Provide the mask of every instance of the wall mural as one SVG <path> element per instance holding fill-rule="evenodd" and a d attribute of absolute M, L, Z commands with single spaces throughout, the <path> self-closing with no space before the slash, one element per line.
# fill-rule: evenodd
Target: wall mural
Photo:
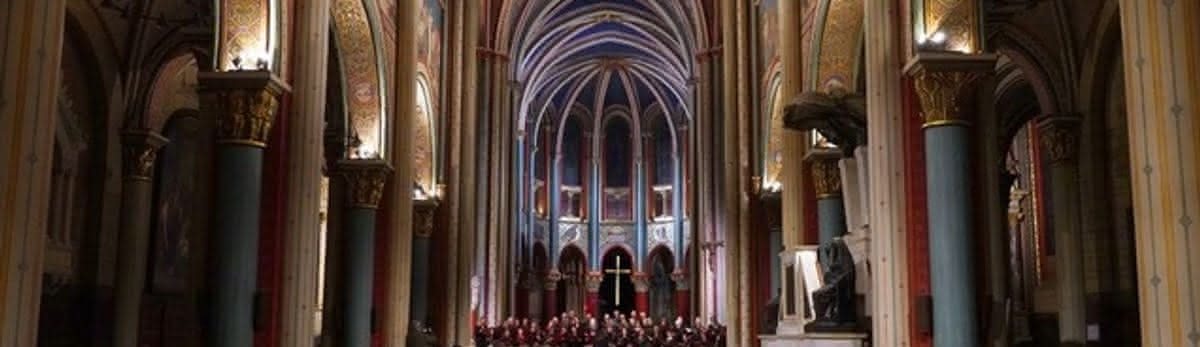
<path fill-rule="evenodd" d="M 385 48 L 376 46 L 372 28 L 364 3 L 359 0 L 336 0 L 333 6 L 332 20 L 337 53 L 342 66 L 344 92 L 346 109 L 348 114 L 348 136 L 355 139 L 348 143 L 348 152 L 351 158 L 377 158 L 383 155 L 384 128 L 383 115 L 385 97 L 382 93 L 382 73 L 379 58 L 380 50 Z"/>
<path fill-rule="evenodd" d="M 863 5 L 862 0 L 830 0 L 823 27 L 818 62 L 817 90 L 826 92 L 836 89 L 841 89 L 852 92 L 858 89 L 856 75 L 861 49 L 863 30 Z"/>
<path fill-rule="evenodd" d="M 436 182 L 437 152 L 436 130 L 440 114 L 440 101 L 442 66 L 443 11 L 444 6 L 440 0 L 421 0 L 421 5 L 417 17 L 416 44 L 417 80 L 417 107 L 413 128 L 415 141 L 413 154 L 414 170 L 414 180 L 424 194 L 435 193 Z M 396 20 L 391 14 L 397 13 L 397 0 L 373 0 L 380 11 L 381 44 L 387 57 L 388 66 L 395 66 L 396 56 Z"/>

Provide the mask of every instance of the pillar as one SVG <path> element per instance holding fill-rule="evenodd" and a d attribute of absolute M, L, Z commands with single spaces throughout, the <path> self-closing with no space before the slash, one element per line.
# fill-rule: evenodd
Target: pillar
<path fill-rule="evenodd" d="M 922 53 L 906 67 L 906 72 L 913 76 L 924 116 L 925 153 L 927 181 L 930 272 L 933 315 L 934 347 L 977 346 L 978 316 L 975 299 L 976 294 L 974 236 L 971 211 L 972 207 L 970 173 L 970 118 L 959 109 L 960 98 L 973 82 L 992 69 L 995 57 L 987 55 L 967 55 L 951 53 Z"/>
<path fill-rule="evenodd" d="M 1142 346 L 1200 346 L 1200 255 L 1195 250 L 1200 249 L 1200 224 L 1200 185 L 1195 177 L 1200 177 L 1200 123 L 1197 119 L 1197 111 L 1200 107 L 1200 70 L 1195 69 L 1200 43 L 1195 38 L 1200 36 L 1200 1 L 1152 1 L 1120 0 L 1120 15 L 1125 66 L 1124 70 L 1132 181 L 1139 302 Z"/>
<path fill-rule="evenodd" d="M 117 267 L 115 289 L 113 331 L 113 345 L 119 347 L 137 347 L 142 296 L 145 286 L 147 260 L 150 238 L 150 226 L 152 207 L 154 166 L 158 150 L 167 143 L 167 139 L 156 133 L 146 130 L 136 130 L 122 134 L 123 187 L 121 199 L 121 229 L 118 235 Z"/>
<path fill-rule="evenodd" d="M 280 346 L 313 347 L 313 317 L 316 311 L 317 286 L 320 227 L 320 185 L 324 160 L 324 130 L 329 42 L 330 0 L 296 1 L 295 61 L 293 77 L 295 93 L 292 99 L 292 114 L 288 122 L 287 156 L 288 174 L 285 228 L 283 239 L 284 245 L 282 287 L 280 308 L 281 319 Z"/>
<path fill-rule="evenodd" d="M 840 172 L 838 162 L 839 156 L 834 153 L 822 151 L 812 153 L 810 157 L 812 161 L 811 172 L 817 199 L 819 241 L 820 245 L 828 244 L 836 238 L 846 234 L 846 220 Z"/>
<path fill-rule="evenodd" d="M 414 203 L 413 235 L 411 264 L 410 321 L 419 323 L 423 326 L 428 326 L 428 307 L 430 283 L 429 282 L 431 266 L 430 260 L 434 217 L 437 206 L 431 199 Z"/>
<path fill-rule="evenodd" d="M 384 187 L 391 169 L 383 160 L 345 160 L 339 163 L 339 172 L 347 187 L 347 209 L 344 220 L 343 265 L 344 288 L 342 302 L 344 315 L 341 346 L 350 347 L 368 347 L 371 341 L 373 312 L 374 250 L 377 214 L 384 192 Z"/>
<path fill-rule="evenodd" d="M 586 313 L 596 317 L 599 317 L 599 291 L 603 278 L 603 273 L 599 271 L 590 271 L 587 275 L 586 284 L 587 294 L 585 308 Z"/>
<path fill-rule="evenodd" d="M 640 271 L 634 273 L 631 278 L 635 289 L 635 311 L 639 313 L 649 314 L 649 298 L 648 294 L 650 285 L 650 279 L 649 274 Z"/>
<path fill-rule="evenodd" d="M 0 218 L 0 283 L 5 284 L 0 290 L 0 347 L 36 346 L 38 316 L 43 272 L 43 256 L 50 197 L 54 134 L 60 77 L 60 62 L 66 1 L 13 0 L 4 2 L 5 16 L 0 17 L 0 36 L 6 43 L 0 49 L 4 62 L 0 67 L 0 145 L 5 149 L 0 152 Z"/>
<path fill-rule="evenodd" d="M 217 184 L 215 195 L 212 257 L 214 261 L 213 276 L 210 282 L 212 312 L 209 345 L 216 347 L 250 347 L 253 342 L 253 320 L 257 273 L 263 155 L 271 125 L 277 110 L 278 99 L 288 88 L 268 71 L 231 71 L 227 72 L 202 72 L 199 77 L 203 103 L 217 119 Z"/>
<path fill-rule="evenodd" d="M 868 200 L 870 236 L 869 242 L 872 309 L 871 326 L 872 346 L 901 346 L 910 344 L 909 305 L 906 246 L 908 242 L 905 219 L 908 197 L 905 193 L 905 174 L 903 126 L 908 117 L 901 107 L 901 57 L 905 54 L 895 29 L 901 19 L 901 3 L 893 1 L 864 1 L 864 34 L 866 42 L 864 63 L 866 92 L 870 99 L 867 105 L 867 135 L 872 144 L 867 146 L 869 195 Z"/>
<path fill-rule="evenodd" d="M 1078 154 L 1080 119 L 1072 116 L 1050 116 L 1038 121 L 1041 144 L 1050 161 L 1049 175 L 1052 201 L 1049 212 L 1053 215 L 1053 229 L 1055 233 L 1056 253 L 1056 271 L 1059 293 L 1059 336 L 1061 342 L 1083 345 L 1086 341 L 1086 321 L 1085 310 L 1086 304 L 1082 241 L 1079 206 L 1079 169 Z"/>
<path fill-rule="evenodd" d="M 802 131 L 785 128 L 782 133 L 783 166 L 779 178 L 782 189 L 781 194 L 783 229 L 783 245 L 785 249 L 800 245 L 803 239 L 802 233 L 804 200 L 801 187 L 804 178 L 802 161 L 804 148 L 804 136 Z M 803 12 L 799 1 L 791 0 L 777 1 L 779 33 L 779 55 L 781 67 L 780 97 L 790 101 L 802 92 L 804 67 L 801 51 L 802 39 L 801 17 Z"/>
<path fill-rule="evenodd" d="M 412 305 L 426 305 L 429 297 L 419 301 L 415 300 L 413 292 L 417 284 L 428 285 L 428 277 L 419 283 L 413 281 L 417 242 L 423 240 L 427 250 L 431 241 L 428 231 L 422 238 L 417 235 L 423 227 L 427 231 L 432 227 L 433 212 L 437 205 L 414 207 L 412 187 L 414 172 L 413 154 L 415 147 L 414 127 L 417 123 L 416 114 L 417 107 L 416 92 L 417 27 L 418 17 L 423 15 L 418 1 L 397 1 L 395 12 L 386 14 L 395 17 L 395 65 L 391 67 L 395 82 L 390 84 L 394 93 L 394 106 L 387 121 L 385 131 L 390 133 L 390 150 L 386 152 L 394 169 L 389 175 L 392 183 L 386 191 L 388 210 L 380 211 L 388 221 L 386 230 L 389 254 L 385 258 L 388 263 L 381 279 L 388 294 L 381 300 L 381 347 L 397 347 L 406 345 L 411 321 Z M 413 215 L 425 212 L 428 218 L 423 220 L 415 220 Z M 422 258 L 427 262 L 429 257 L 427 252 Z"/>
<path fill-rule="evenodd" d="M 686 273 L 676 271 L 678 272 L 671 273 L 671 278 L 675 285 L 675 299 L 674 297 L 676 317 L 682 317 L 686 320 L 691 316 L 690 311 L 690 290 L 688 285 L 689 283 Z"/>
<path fill-rule="evenodd" d="M 558 315 L 557 300 L 558 302 L 557 289 L 558 283 L 561 279 L 561 274 L 556 270 L 552 270 L 544 279 L 543 285 L 544 289 L 542 296 L 543 303 L 542 307 L 543 311 L 543 321 L 548 322 Z"/>

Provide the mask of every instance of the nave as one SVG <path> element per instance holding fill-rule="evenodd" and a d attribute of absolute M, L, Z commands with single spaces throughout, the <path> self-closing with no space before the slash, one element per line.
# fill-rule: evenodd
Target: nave
<path fill-rule="evenodd" d="M 1200 3 L 1195 1 L 1067 0 L 10 0 L 0 3 L 0 313 L 0 347 L 56 346 L 183 347 L 552 345 L 817 346 L 1200 346 L 1200 255 L 1191 227 L 1200 211 L 1200 125 L 1195 118 L 1200 92 Z"/>

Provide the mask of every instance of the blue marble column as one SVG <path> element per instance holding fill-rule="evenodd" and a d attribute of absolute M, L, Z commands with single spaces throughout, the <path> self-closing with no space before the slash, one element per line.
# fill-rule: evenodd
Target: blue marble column
<path fill-rule="evenodd" d="M 845 214 L 838 158 L 837 154 L 820 152 L 813 155 L 811 169 L 817 201 L 819 244 L 824 245 L 845 234 L 846 230 Z"/>
<path fill-rule="evenodd" d="M 641 269 L 646 252 L 646 244 L 647 234 L 645 197 L 647 189 L 645 183 L 645 172 L 646 166 L 643 158 L 639 153 L 635 158 L 635 183 L 631 193 L 634 198 L 634 213 L 636 233 L 634 263 L 634 269 Z"/>
<path fill-rule="evenodd" d="M 557 268 L 558 251 L 559 247 L 558 241 L 558 233 L 560 214 L 560 196 L 561 190 L 559 186 L 560 176 L 559 165 L 561 161 L 561 155 L 555 153 L 550 170 L 550 181 L 548 185 L 549 199 L 548 205 L 550 210 L 548 214 L 549 218 L 548 223 L 548 257 L 551 270 Z"/>
<path fill-rule="evenodd" d="M 928 228 L 934 347 L 978 346 L 978 314 L 976 307 L 975 258 L 972 224 L 972 211 L 970 159 L 971 134 L 969 118 L 963 110 L 970 105 L 960 104 L 972 98 L 959 98 L 968 93 L 970 85 L 994 69 L 995 56 L 922 52 L 905 70 L 911 76 L 922 107 L 921 114 L 924 118 Z"/>
<path fill-rule="evenodd" d="M 601 265 L 600 245 L 602 244 L 600 229 L 600 222 L 602 218 L 601 212 L 601 208 L 603 193 L 600 182 L 601 168 L 600 156 L 598 156 L 600 145 L 592 145 L 593 152 L 590 171 L 591 169 L 589 195 L 587 196 L 589 208 L 589 264 L 589 268 L 593 271 L 600 271 Z"/>
<path fill-rule="evenodd" d="M 205 72 L 200 74 L 199 81 L 207 109 L 216 117 L 217 159 L 217 185 L 215 196 L 212 252 L 214 261 L 213 276 L 210 282 L 212 294 L 209 345 L 216 347 L 250 347 L 253 343 L 253 321 L 257 274 L 263 161 L 264 151 L 277 108 L 278 99 L 288 88 L 268 71 L 237 71 L 233 72 Z"/>
<path fill-rule="evenodd" d="M 414 233 L 412 246 L 410 320 L 419 323 L 423 326 L 427 326 L 428 320 L 428 312 L 430 267 L 430 258 L 434 217 L 438 202 L 431 200 L 414 201 L 414 212 L 413 229 Z"/>
<path fill-rule="evenodd" d="M 376 229 L 376 218 L 386 181 L 391 169 L 386 163 L 380 160 L 346 160 L 339 163 L 340 171 L 347 188 L 348 205 L 344 221 L 343 260 L 344 291 L 342 301 L 344 315 L 342 340 L 340 345 L 346 347 L 366 347 L 370 346 L 373 306 L 374 244 Z"/>
<path fill-rule="evenodd" d="M 683 209 L 683 180 L 682 176 L 683 168 L 683 161 L 678 153 L 672 156 L 673 161 L 672 174 L 672 197 L 671 202 L 673 222 L 675 231 L 675 252 L 675 264 L 684 264 L 685 244 L 684 245 L 685 231 L 683 225 L 684 216 Z"/>

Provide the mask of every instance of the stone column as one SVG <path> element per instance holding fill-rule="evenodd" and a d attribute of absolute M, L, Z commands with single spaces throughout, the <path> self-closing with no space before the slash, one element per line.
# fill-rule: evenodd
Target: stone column
<path fill-rule="evenodd" d="M 437 205 L 416 207 L 413 200 L 414 164 L 413 155 L 416 140 L 414 127 L 422 120 L 417 118 L 416 82 L 417 38 L 416 29 L 419 16 L 424 16 L 418 1 L 398 1 L 395 12 L 383 14 L 395 16 L 396 44 L 393 87 L 395 98 L 394 107 L 385 129 L 391 136 L 388 162 L 395 166 L 389 177 L 393 184 L 386 190 L 388 210 L 381 211 L 387 218 L 389 227 L 381 232 L 388 233 L 388 249 L 390 253 L 386 258 L 387 263 L 381 279 L 388 293 L 381 303 L 381 342 L 383 347 L 398 347 L 407 344 L 412 318 L 413 305 L 427 305 L 427 292 L 421 301 L 415 300 L 414 285 L 427 286 L 428 276 L 421 282 L 413 282 L 417 267 L 412 266 L 417 256 L 416 242 L 424 240 L 426 251 L 432 241 L 427 232 L 424 238 L 416 236 L 421 228 L 432 229 L 432 217 Z M 414 220 L 414 211 L 428 213 L 428 219 L 423 222 Z M 429 253 L 425 253 L 422 260 L 428 261 Z M 421 316 L 421 322 L 427 322 L 426 316 Z"/>
<path fill-rule="evenodd" d="M 586 283 L 587 293 L 585 312 L 594 316 L 599 316 L 599 291 L 603 278 L 603 273 L 598 271 L 590 271 L 587 275 Z"/>
<path fill-rule="evenodd" d="M 5 43 L 0 49 L 4 58 L 0 58 L 0 145 L 0 201 L 0 283 L 5 284 L 0 290 L 0 347 L 36 346 L 38 315 L 43 273 L 43 263 L 50 197 L 57 98 L 61 81 L 60 69 L 66 1 L 13 0 L 4 2 L 5 15 L 0 17 L 0 37 Z"/>
<path fill-rule="evenodd" d="M 201 72 L 199 79 L 204 104 L 217 120 L 217 183 L 212 240 L 213 276 L 210 282 L 212 296 L 211 306 L 212 310 L 209 346 L 217 347 L 250 347 L 253 342 L 253 319 L 257 274 L 261 200 L 263 153 L 278 104 L 278 99 L 288 88 L 268 71 L 231 71 L 227 72 Z"/>
<path fill-rule="evenodd" d="M 966 55 L 950 53 L 923 53 L 906 67 L 906 72 L 913 76 L 924 116 L 925 149 L 927 182 L 930 267 L 933 315 L 934 346 L 977 346 L 978 314 L 976 308 L 975 254 L 970 175 L 970 117 L 960 110 L 960 98 L 973 82 L 992 69 L 995 57 L 985 55 Z"/>
<path fill-rule="evenodd" d="M 1124 50 L 1124 67 L 1134 212 L 1142 346 L 1200 345 L 1200 253 L 1200 236 L 1198 232 L 1200 216 L 1200 186 L 1195 178 L 1200 177 L 1200 126 L 1197 122 L 1197 111 L 1200 107 L 1200 73 L 1195 67 L 1200 44 L 1196 23 L 1200 22 L 1200 1 L 1152 1 L 1120 0 L 1120 16 Z"/>
<path fill-rule="evenodd" d="M 548 273 L 543 282 L 544 290 L 542 294 L 543 306 L 542 304 L 543 314 L 543 321 L 548 322 L 556 316 L 558 315 L 557 300 L 558 302 L 557 291 L 558 283 L 561 279 L 562 275 L 556 270 L 553 270 Z"/>
<path fill-rule="evenodd" d="M 343 265 L 344 288 L 342 302 L 344 315 L 342 337 L 340 345 L 347 347 L 366 347 L 370 345 L 372 329 L 373 309 L 374 256 L 377 213 L 391 169 L 383 160 L 344 160 L 337 165 L 347 189 L 347 208 L 344 220 Z"/>
<path fill-rule="evenodd" d="M 324 160 L 324 134 L 329 43 L 330 0 L 311 0 L 296 2 L 295 67 L 293 78 L 295 92 L 292 101 L 292 114 L 289 120 L 287 156 L 288 173 L 285 227 L 284 231 L 283 282 L 280 307 L 280 346 L 311 347 L 314 342 L 313 318 L 316 311 L 320 225 L 320 185 Z"/>
<path fill-rule="evenodd" d="M 827 245 L 836 238 L 846 234 L 846 219 L 843 199 L 840 169 L 838 163 L 839 157 L 836 153 L 821 151 L 811 153 L 810 157 L 811 163 L 811 172 L 817 199 L 819 241 L 820 245 Z"/>
<path fill-rule="evenodd" d="M 167 142 L 167 138 L 148 130 L 138 130 L 121 133 L 121 143 L 124 147 L 121 152 L 121 161 L 124 166 L 124 186 L 121 190 L 121 230 L 118 236 L 118 252 L 116 252 L 116 274 L 113 328 L 113 346 L 124 347 L 135 347 L 138 342 L 138 324 L 142 310 L 142 296 L 145 286 L 146 260 L 150 247 L 150 223 L 151 203 L 154 198 L 154 166 L 158 151 Z"/>
<path fill-rule="evenodd" d="M 801 160 L 804 150 L 804 135 L 802 131 L 785 128 L 782 133 L 783 166 L 779 176 L 782 189 L 781 193 L 783 228 L 782 232 L 784 249 L 800 245 L 803 239 L 802 232 L 804 203 L 802 186 L 804 177 Z M 801 18 L 803 10 L 799 1 L 793 0 L 777 1 L 779 35 L 779 53 L 781 72 L 780 96 L 786 100 L 790 100 L 802 92 L 804 66 L 800 47 L 802 43 L 802 34 Z"/>
<path fill-rule="evenodd" d="M 1053 229 L 1055 233 L 1056 259 L 1059 294 L 1059 334 L 1061 343 L 1086 344 L 1086 299 L 1083 262 L 1082 233 L 1080 226 L 1079 173 L 1078 155 L 1080 118 L 1071 116 L 1049 116 L 1038 121 L 1041 144 L 1050 161 L 1049 175 L 1052 200 L 1049 212 L 1053 215 Z"/>
<path fill-rule="evenodd" d="M 901 106 L 901 57 L 906 54 L 902 48 L 906 43 L 898 39 L 896 29 L 901 18 L 902 4 L 894 1 L 864 1 L 864 35 L 866 40 L 864 61 L 866 92 L 870 99 L 867 105 L 867 134 L 872 144 L 867 146 L 869 195 L 867 205 L 871 232 L 869 241 L 872 308 L 871 331 L 873 346 L 901 346 L 910 343 L 909 307 L 910 303 L 906 247 L 908 243 L 905 219 L 908 197 L 905 192 L 904 127 L 906 114 Z"/>
<path fill-rule="evenodd" d="M 414 212 L 413 229 L 410 304 L 410 320 L 427 326 L 428 320 L 429 281 L 431 268 L 430 261 L 434 215 L 438 204 L 430 199 L 414 203 Z"/>
<path fill-rule="evenodd" d="M 650 275 L 641 271 L 633 273 L 631 277 L 635 290 L 635 311 L 641 313 L 649 314 L 649 299 L 648 295 L 650 284 Z"/>
<path fill-rule="evenodd" d="M 691 316 L 690 311 L 690 292 L 688 278 L 686 273 L 677 271 L 671 274 L 671 278 L 675 285 L 675 300 L 676 316 L 682 317 L 686 320 Z"/>
<path fill-rule="evenodd" d="M 121 206 L 121 229 L 118 235 L 117 267 L 115 288 L 113 332 L 113 345 L 117 347 L 136 347 L 138 340 L 141 301 L 145 286 L 147 260 L 150 238 L 150 224 L 152 211 L 154 166 L 158 150 L 168 142 L 166 138 L 148 130 L 135 130 L 122 134 L 123 184 Z"/>

